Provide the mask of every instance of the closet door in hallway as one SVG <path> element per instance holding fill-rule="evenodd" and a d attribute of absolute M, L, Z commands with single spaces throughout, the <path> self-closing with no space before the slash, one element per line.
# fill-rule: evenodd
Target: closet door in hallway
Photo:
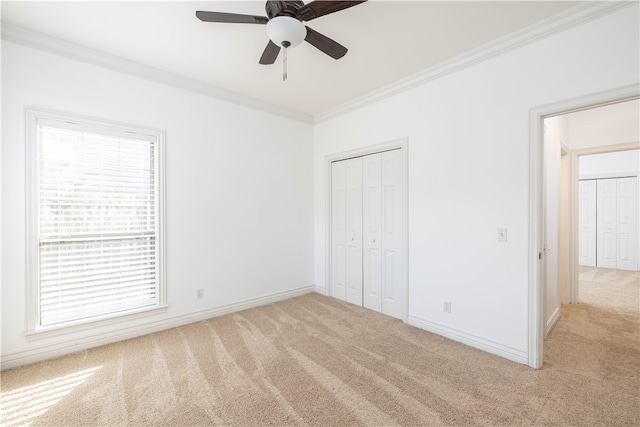
<path fill-rule="evenodd" d="M 623 270 L 638 270 L 638 250 L 639 238 L 637 212 L 638 205 L 637 198 L 638 194 L 636 177 L 629 177 L 616 179 L 616 203 L 617 227 L 616 245 L 617 259 L 616 268 Z"/>
<path fill-rule="evenodd" d="M 616 195 L 616 179 L 599 179 L 597 182 L 597 266 L 599 267 L 616 269 L 616 238 L 617 234 Z"/>
<path fill-rule="evenodd" d="M 623 177 L 580 181 L 580 198 L 579 213 L 580 233 L 579 237 L 580 255 L 580 265 L 587 265 L 615 269 L 637 271 L 639 266 L 638 255 L 639 236 L 638 225 L 638 190 L 636 177 Z M 595 217 L 595 231 L 591 226 Z M 595 246 L 591 243 L 595 237 Z M 595 186 L 595 197 L 592 193 Z"/>
<path fill-rule="evenodd" d="M 598 179 L 597 198 L 598 231 L 597 242 L 597 263 L 598 267 L 626 270 L 638 270 L 638 252 L 637 205 L 637 177 L 626 177 L 624 178 Z"/>
<path fill-rule="evenodd" d="M 401 319 L 404 313 L 404 296 L 403 185 L 404 177 L 402 151 L 397 149 L 332 163 L 331 216 L 331 268 L 330 291 L 332 296 Z"/>
<path fill-rule="evenodd" d="M 596 207 L 597 203 L 596 198 L 596 180 L 581 180 L 579 183 L 579 265 L 596 267 L 596 236 L 597 232 L 596 221 Z"/>

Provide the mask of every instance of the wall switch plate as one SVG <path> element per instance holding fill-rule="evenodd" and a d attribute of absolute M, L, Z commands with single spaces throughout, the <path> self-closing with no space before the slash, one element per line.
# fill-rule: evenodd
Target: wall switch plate
<path fill-rule="evenodd" d="M 507 228 L 498 228 L 497 231 L 497 241 L 500 242 L 507 242 Z"/>

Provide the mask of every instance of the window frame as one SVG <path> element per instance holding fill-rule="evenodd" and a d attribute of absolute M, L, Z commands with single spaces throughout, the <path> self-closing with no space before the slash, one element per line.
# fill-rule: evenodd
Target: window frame
<path fill-rule="evenodd" d="M 165 247 L 165 218 L 164 195 L 165 162 L 164 151 L 165 131 L 130 124 L 31 107 L 26 107 L 26 191 L 25 195 L 26 213 L 26 305 L 25 334 L 29 339 L 44 338 L 62 333 L 85 330 L 99 326 L 116 324 L 125 321 L 165 312 L 167 307 Z M 157 213 L 156 236 L 156 271 L 158 295 L 158 301 L 156 305 L 125 310 L 118 312 L 46 326 L 40 325 L 39 264 L 39 197 L 38 178 L 39 174 L 38 153 L 38 129 L 40 125 L 52 125 L 60 128 L 80 130 L 107 135 L 130 138 L 134 137 L 155 143 L 155 208 Z"/>

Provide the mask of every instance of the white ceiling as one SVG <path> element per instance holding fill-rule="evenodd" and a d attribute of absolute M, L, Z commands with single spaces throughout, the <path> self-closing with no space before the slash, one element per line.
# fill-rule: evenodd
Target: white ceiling
<path fill-rule="evenodd" d="M 2 21 L 17 26 L 123 58 L 204 83 L 258 99 L 283 108 L 310 115 L 321 113 L 506 35 L 574 6 L 578 2 L 552 1 L 374 1 L 309 21 L 308 26 L 345 45 L 350 51 L 337 62 L 306 43 L 290 50 L 288 58 L 288 81 L 282 82 L 282 55 L 273 66 L 258 65 L 258 60 L 268 40 L 264 25 L 203 23 L 195 17 L 196 9 L 256 15 L 264 15 L 264 1 L 235 1 L 177 2 L 155 1 L 132 2 L 112 1 L 39 2 L 23 1 L 2 1 Z"/>

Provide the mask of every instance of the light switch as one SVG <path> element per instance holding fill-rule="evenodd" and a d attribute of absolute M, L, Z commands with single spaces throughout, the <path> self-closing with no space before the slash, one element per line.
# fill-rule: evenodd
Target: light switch
<path fill-rule="evenodd" d="M 502 242 L 507 242 L 507 228 L 498 228 L 497 231 L 497 241 Z"/>

